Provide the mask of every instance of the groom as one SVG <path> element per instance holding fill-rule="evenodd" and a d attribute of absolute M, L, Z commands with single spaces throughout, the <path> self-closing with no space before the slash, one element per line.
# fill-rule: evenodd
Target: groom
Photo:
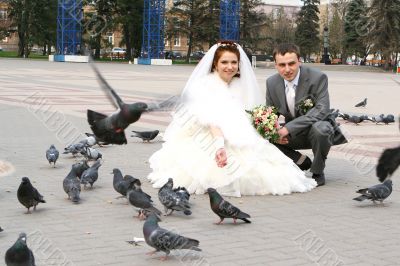
<path fill-rule="evenodd" d="M 273 56 L 278 73 L 268 78 L 266 84 L 267 88 L 266 93 L 266 105 L 271 105 L 276 107 L 279 113 L 285 117 L 285 125 L 278 130 L 280 138 L 276 146 L 285 154 L 289 157 L 303 170 L 307 170 L 311 167 L 312 176 L 320 187 L 325 184 L 325 176 L 324 174 L 325 162 L 331 146 L 347 142 L 336 123 L 332 113 L 331 115 L 328 88 L 328 79 L 326 75 L 319 71 L 305 66 L 301 66 L 299 61 L 300 55 L 299 48 L 293 44 L 281 44 L 274 49 Z M 312 149 L 314 157 L 312 162 L 308 157 L 300 153 L 295 149 Z"/>

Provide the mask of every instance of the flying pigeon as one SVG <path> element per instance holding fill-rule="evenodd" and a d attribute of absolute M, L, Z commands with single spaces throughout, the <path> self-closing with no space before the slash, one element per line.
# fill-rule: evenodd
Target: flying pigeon
<path fill-rule="evenodd" d="M 113 181 L 113 186 L 116 192 L 117 192 L 123 196 L 119 196 L 121 197 L 126 197 L 127 193 L 129 189 L 133 184 L 133 182 L 137 180 L 137 179 L 129 175 L 127 175 L 123 176 L 121 172 L 118 168 L 114 168 L 113 171 L 113 176 L 114 174 Z"/>
<path fill-rule="evenodd" d="M 28 248 L 27 243 L 27 237 L 25 233 L 21 233 L 18 238 L 14 245 L 9 248 L 6 252 L 5 257 L 5 262 L 7 266 L 35 266 L 35 260 L 33 252 Z"/>
<path fill-rule="evenodd" d="M 53 167 L 55 167 L 56 162 L 59 156 L 59 151 L 55 148 L 56 147 L 52 144 L 48 150 L 46 152 L 46 157 L 50 165 L 53 163 Z"/>
<path fill-rule="evenodd" d="M 144 141 L 150 142 L 150 140 L 152 140 L 159 134 L 159 130 L 155 130 L 153 131 L 145 131 L 141 132 L 137 131 L 131 131 L 135 134 L 131 135 L 131 137 L 136 137 L 140 138 Z"/>
<path fill-rule="evenodd" d="M 101 165 L 101 164 L 100 160 L 97 160 L 91 167 L 85 170 L 82 174 L 81 179 L 81 183 L 84 184 L 84 189 L 86 189 L 86 186 L 89 182 L 91 189 L 93 186 L 94 182 L 96 182 L 98 178 L 98 170 Z"/>
<path fill-rule="evenodd" d="M 246 218 L 250 218 L 250 215 L 241 211 L 240 209 L 234 206 L 230 203 L 229 202 L 224 200 L 220 194 L 213 188 L 208 188 L 207 191 L 209 195 L 211 208 L 215 214 L 216 213 L 219 216 L 221 220 L 215 224 L 220 224 L 223 222 L 224 218 L 233 218 L 235 224 L 237 219 L 241 219 L 247 223 L 251 223 L 252 222 Z"/>
<path fill-rule="evenodd" d="M 378 177 L 380 182 L 383 182 L 386 178 L 387 177 L 392 175 L 400 165 L 400 146 L 396 148 L 385 149 L 381 155 L 378 161 L 378 163 L 376 169 L 376 174 Z"/>
<path fill-rule="evenodd" d="M 150 196 L 142 191 L 141 187 L 141 183 L 139 179 L 138 179 L 133 182 L 133 183 L 127 193 L 127 197 L 131 205 L 132 205 L 137 208 L 143 209 L 144 211 L 145 212 L 141 211 L 139 213 L 139 217 L 140 219 L 144 218 L 144 215 L 147 216 L 149 212 L 153 212 L 157 215 L 161 215 L 161 211 L 154 207 Z"/>
<path fill-rule="evenodd" d="M 129 125 L 138 121 L 143 113 L 149 111 L 160 110 L 171 105 L 176 102 L 177 97 L 175 96 L 171 97 L 164 101 L 157 103 L 148 104 L 143 102 L 138 102 L 131 104 L 124 103 L 120 97 L 104 78 L 94 64 L 90 64 L 95 72 L 102 89 L 105 91 L 108 97 L 116 108 L 118 108 L 117 112 L 109 116 L 87 109 L 87 120 L 94 134 L 102 141 L 112 144 L 127 144 L 127 140 L 124 131 Z"/>
<path fill-rule="evenodd" d="M 155 249 L 155 250 L 147 254 L 151 255 L 159 251 L 163 251 L 167 254 L 159 259 L 166 260 L 171 250 L 178 249 L 188 249 L 192 250 L 201 251 L 199 247 L 199 241 L 194 239 L 188 238 L 162 228 L 158 224 L 159 218 L 155 214 L 151 213 L 147 218 L 143 226 L 143 232 L 145 240 L 147 244 Z"/>
<path fill-rule="evenodd" d="M 355 107 L 365 107 L 367 104 L 367 98 L 366 98 L 361 102 L 356 104 Z"/>
<path fill-rule="evenodd" d="M 353 199 L 354 200 L 358 201 L 362 201 L 366 199 L 372 200 L 375 204 L 375 201 L 379 201 L 382 203 L 392 192 L 392 182 L 390 179 L 386 179 L 382 184 L 375 185 L 371 187 L 358 190 L 358 191 L 355 192 L 362 194 L 362 195 Z"/>
<path fill-rule="evenodd" d="M 91 160 L 96 160 L 100 158 L 102 158 L 102 154 L 97 150 L 93 148 L 89 147 L 86 147 L 80 152 L 86 159 Z"/>
<path fill-rule="evenodd" d="M 47 202 L 43 199 L 43 196 L 39 193 L 37 189 L 33 187 L 28 177 L 23 177 L 20 185 L 17 192 L 17 197 L 20 203 L 25 206 L 28 210 L 27 209 L 27 214 L 30 213 L 30 207 L 34 207 L 33 208 L 35 211 L 37 206 L 39 202 L 43 203 Z"/>
<path fill-rule="evenodd" d="M 80 181 L 78 178 L 81 174 L 82 175 L 85 170 L 86 170 L 84 165 L 83 167 L 84 162 L 73 164 L 70 171 L 63 181 L 63 188 L 66 193 L 67 193 L 68 197 L 72 202 L 77 203 L 80 201 L 80 194 L 81 190 Z M 82 171 L 81 173 L 79 172 Z"/>
<path fill-rule="evenodd" d="M 4 231 L 0 226 L 0 232 Z"/>
<path fill-rule="evenodd" d="M 165 213 L 166 216 L 171 215 L 174 210 L 179 211 L 183 211 L 185 215 L 191 215 L 190 206 L 188 200 L 184 197 L 182 197 L 177 193 L 173 190 L 173 179 L 169 178 L 167 182 L 160 189 L 158 193 L 158 195 L 160 202 L 164 205 Z M 168 210 L 171 210 L 169 214 Z"/>

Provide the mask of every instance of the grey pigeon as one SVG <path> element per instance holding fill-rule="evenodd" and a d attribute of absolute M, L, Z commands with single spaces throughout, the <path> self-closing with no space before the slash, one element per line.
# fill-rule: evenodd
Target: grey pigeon
<path fill-rule="evenodd" d="M 384 114 L 379 114 L 381 115 L 372 117 L 372 120 L 377 124 L 383 122 Z"/>
<path fill-rule="evenodd" d="M 63 154 L 66 154 L 71 153 L 74 157 L 77 154 L 82 152 L 88 145 L 85 143 L 78 143 L 74 144 L 71 144 L 64 148 L 64 150 Z"/>
<path fill-rule="evenodd" d="M 33 207 L 35 211 L 37 206 L 39 202 L 43 203 L 47 202 L 43 199 L 43 196 L 39 193 L 37 189 L 33 187 L 28 177 L 23 177 L 20 185 L 17 192 L 17 197 L 20 203 L 25 206 L 28 210 L 27 209 L 27 213 L 30 213 L 30 207 Z"/>
<path fill-rule="evenodd" d="M 101 164 L 100 160 L 97 160 L 91 167 L 85 170 L 82 174 L 81 179 L 81 183 L 84 184 L 84 188 L 86 189 L 86 186 L 89 182 L 91 189 L 93 186 L 94 182 L 96 182 L 98 178 L 98 170 L 101 165 Z"/>
<path fill-rule="evenodd" d="M 250 215 L 241 211 L 241 210 L 222 198 L 222 196 L 213 188 L 208 188 L 207 191 L 209 195 L 210 201 L 210 205 L 213 212 L 217 214 L 220 218 L 221 220 L 215 224 L 221 224 L 225 218 L 233 218 L 235 224 L 237 219 L 241 219 L 247 223 L 251 223 L 252 222 L 246 218 L 250 218 Z"/>
<path fill-rule="evenodd" d="M 359 117 L 361 120 L 361 122 L 365 121 L 365 120 L 374 122 L 374 120 L 367 115 L 362 115 Z"/>
<path fill-rule="evenodd" d="M 88 136 L 84 139 L 79 142 L 80 143 L 81 143 L 89 147 L 91 147 L 95 145 L 96 143 L 97 145 L 97 141 L 95 137 L 96 136 L 92 136 L 90 135 Z"/>
<path fill-rule="evenodd" d="M 338 116 L 339 117 L 340 117 L 345 120 L 347 120 L 350 116 L 351 115 L 344 113 L 340 113 L 339 111 Z"/>
<path fill-rule="evenodd" d="M 400 146 L 396 148 L 385 149 L 381 155 L 378 161 L 378 163 L 376 169 L 376 173 L 378 177 L 380 182 L 383 182 L 386 178 L 387 177 L 392 175 L 400 165 Z"/>
<path fill-rule="evenodd" d="M 63 188 L 66 193 L 67 193 L 68 197 L 72 202 L 77 203 L 80 201 L 80 194 L 81 190 L 80 181 L 78 178 L 79 171 L 80 171 L 84 168 L 80 165 L 84 163 L 82 162 L 73 165 L 70 171 L 63 181 Z M 82 172 L 83 173 L 84 169 Z"/>
<path fill-rule="evenodd" d="M 173 179 L 169 178 L 167 182 L 160 189 L 158 193 L 158 195 L 160 202 L 164 205 L 165 213 L 166 216 L 171 215 L 174 210 L 179 211 L 183 211 L 185 215 L 189 215 L 193 212 L 190 211 L 190 206 L 188 200 L 184 197 L 182 197 L 173 190 Z M 170 210 L 170 213 L 168 213 L 168 210 Z"/>
<path fill-rule="evenodd" d="M 93 148 L 89 147 L 86 147 L 80 152 L 86 159 L 91 160 L 96 160 L 100 158 L 102 158 L 102 154 L 97 150 Z"/>
<path fill-rule="evenodd" d="M 175 187 L 174 192 L 175 192 L 182 198 L 188 200 L 189 200 L 190 196 L 190 195 L 186 188 L 184 187 L 180 187 L 180 186 L 176 188 Z"/>
<path fill-rule="evenodd" d="M 350 116 L 346 121 L 353 123 L 357 125 L 363 121 L 362 118 L 361 118 L 358 116 L 352 115 L 354 116 Z"/>
<path fill-rule="evenodd" d="M 118 168 L 114 168 L 113 171 L 113 176 L 114 174 L 113 181 L 113 186 L 115 191 L 122 195 L 122 197 L 126 197 L 128 191 L 133 184 L 133 182 L 137 180 L 137 179 L 129 175 L 127 175 L 123 176 L 121 172 Z"/>
<path fill-rule="evenodd" d="M 358 190 L 358 191 L 355 192 L 362 194 L 362 195 L 353 199 L 354 200 L 358 201 L 362 201 L 366 199 L 372 200 L 375 204 L 375 201 L 379 201 L 382 203 L 392 192 L 392 182 L 390 179 L 386 179 L 382 184 L 375 185 L 371 187 Z"/>
<path fill-rule="evenodd" d="M 142 216 L 148 213 L 154 213 L 157 215 L 161 215 L 161 211 L 154 207 L 152 202 L 153 202 L 150 196 L 141 190 L 141 183 L 139 179 L 138 179 L 133 182 L 133 183 L 127 193 L 127 197 L 129 201 L 129 203 L 135 207 L 144 210 L 139 212 L 139 217 L 140 219 L 145 218 Z"/>
<path fill-rule="evenodd" d="M 35 260 L 33 252 L 28 248 L 27 243 L 27 237 L 25 233 L 21 233 L 16 241 L 13 246 L 12 246 L 6 251 L 5 256 L 5 262 L 7 266 L 35 266 Z"/>
<path fill-rule="evenodd" d="M 0 226 L 0 232 L 4 231 Z"/>
<path fill-rule="evenodd" d="M 80 179 L 84 171 L 88 169 L 89 167 L 89 165 L 88 165 L 86 160 L 82 160 L 82 161 L 75 163 L 72 165 L 72 168 L 75 172 L 77 177 Z"/>
<path fill-rule="evenodd" d="M 365 107 L 367 104 L 367 99 L 366 97 L 363 101 L 356 104 L 355 107 Z"/>
<path fill-rule="evenodd" d="M 158 103 L 147 104 L 143 102 L 139 102 L 131 104 L 125 104 L 116 92 L 108 83 L 101 74 L 94 64 L 90 64 L 95 72 L 101 88 L 103 89 L 110 100 L 118 110 L 113 114 L 109 116 L 90 110 L 87 110 L 87 120 L 93 132 L 99 140 L 111 144 L 127 144 L 126 137 L 124 131 L 130 124 L 134 123 L 140 119 L 142 113 L 151 111 L 162 110 L 172 106 L 178 97 L 171 97 Z"/>
<path fill-rule="evenodd" d="M 170 253 L 171 250 L 178 249 L 188 249 L 192 250 L 201 251 L 199 247 L 199 241 L 194 239 L 188 238 L 162 228 L 158 224 L 159 218 L 155 214 L 151 213 L 147 218 L 143 226 L 143 232 L 145 240 L 147 244 L 156 249 L 148 254 L 153 254 L 159 251 L 165 252 L 167 254 L 159 259 L 165 260 Z"/>
<path fill-rule="evenodd" d="M 144 141 L 150 142 L 149 141 L 154 139 L 159 133 L 159 130 L 155 130 L 153 131 L 141 131 L 143 132 L 135 131 L 131 131 L 135 134 L 131 135 L 131 137 L 136 137 L 140 138 Z"/>
<path fill-rule="evenodd" d="M 54 167 L 55 167 L 56 162 L 59 156 L 59 151 L 55 148 L 56 147 L 52 144 L 48 150 L 46 152 L 46 157 L 50 165 L 52 162 Z"/>
<path fill-rule="evenodd" d="M 394 115 L 390 114 L 388 114 L 388 115 L 382 118 L 382 122 L 387 125 L 390 123 L 394 123 L 395 122 L 394 117 Z"/>
<path fill-rule="evenodd" d="M 97 137 L 96 136 L 95 134 L 91 133 L 86 133 L 84 134 L 88 137 L 93 137 L 95 140 L 96 144 L 100 145 L 99 146 L 107 145 L 110 144 L 103 141 Z"/>

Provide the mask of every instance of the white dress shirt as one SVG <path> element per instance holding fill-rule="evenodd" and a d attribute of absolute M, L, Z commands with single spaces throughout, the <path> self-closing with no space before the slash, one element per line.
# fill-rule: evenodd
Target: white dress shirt
<path fill-rule="evenodd" d="M 291 81 L 284 80 L 285 86 L 285 91 L 287 103 L 289 110 L 293 117 L 295 116 L 295 101 L 296 89 L 298 85 L 300 73 L 300 68 L 295 78 Z"/>

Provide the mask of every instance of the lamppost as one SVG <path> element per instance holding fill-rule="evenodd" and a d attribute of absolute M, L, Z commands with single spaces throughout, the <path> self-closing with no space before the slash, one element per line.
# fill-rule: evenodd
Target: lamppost
<path fill-rule="evenodd" d="M 328 39 L 328 28 L 326 25 L 324 28 L 324 35 L 323 33 L 324 41 L 324 45 L 323 43 L 324 48 L 323 61 L 326 65 L 331 64 L 331 62 L 329 58 L 328 51 L 329 46 Z"/>

